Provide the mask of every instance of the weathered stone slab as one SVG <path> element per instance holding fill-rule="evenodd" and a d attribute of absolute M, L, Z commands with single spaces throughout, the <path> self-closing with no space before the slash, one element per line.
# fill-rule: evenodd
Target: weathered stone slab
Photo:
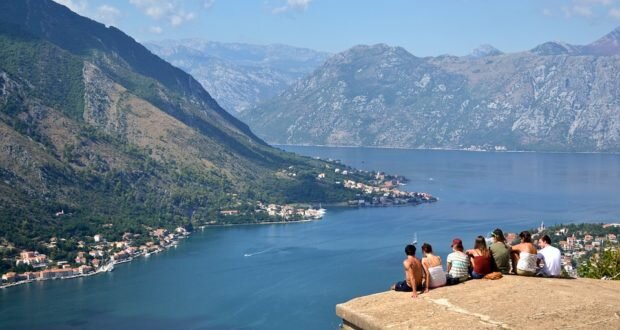
<path fill-rule="evenodd" d="M 417 299 L 411 298 L 409 293 L 393 292 L 385 292 L 357 298 L 336 306 L 336 314 L 342 318 L 345 329 L 429 329 L 433 328 L 450 329 L 458 328 L 467 329 L 503 328 L 510 329 L 538 328 L 547 329 L 586 328 L 609 329 L 620 329 L 620 281 L 609 281 L 582 279 L 553 279 L 506 276 L 498 281 L 474 280 L 454 286 L 435 289 L 427 294 L 419 295 Z"/>

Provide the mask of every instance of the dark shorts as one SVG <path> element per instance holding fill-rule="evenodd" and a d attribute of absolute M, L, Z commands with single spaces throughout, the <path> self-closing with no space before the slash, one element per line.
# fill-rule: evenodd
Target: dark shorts
<path fill-rule="evenodd" d="M 406 281 L 402 281 L 395 283 L 395 287 L 394 290 L 397 291 L 408 292 L 412 292 L 413 290 L 407 283 Z M 423 289 L 421 285 L 416 289 L 419 291 L 420 291 Z"/>
<path fill-rule="evenodd" d="M 406 281 L 400 281 L 395 284 L 395 291 L 412 292 L 412 288 L 408 285 Z"/>
<path fill-rule="evenodd" d="M 477 273 L 474 271 L 472 271 L 471 276 L 474 279 L 480 279 L 485 278 L 483 277 L 487 274 L 481 274 Z"/>

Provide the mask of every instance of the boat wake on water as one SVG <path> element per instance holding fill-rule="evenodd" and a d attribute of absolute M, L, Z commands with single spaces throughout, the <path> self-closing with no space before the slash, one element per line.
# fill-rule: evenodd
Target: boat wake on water
<path fill-rule="evenodd" d="M 250 257 L 261 254 L 265 253 L 274 249 L 275 248 L 270 248 L 268 249 L 252 253 L 246 253 L 242 256 L 246 257 Z"/>

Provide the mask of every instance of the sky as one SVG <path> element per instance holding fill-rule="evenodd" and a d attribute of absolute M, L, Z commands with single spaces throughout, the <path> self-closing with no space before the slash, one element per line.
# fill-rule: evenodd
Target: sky
<path fill-rule="evenodd" d="M 260 44 L 285 44 L 336 53 L 356 45 L 383 43 L 393 46 L 402 46 L 416 56 L 434 56 L 443 54 L 466 55 L 479 45 L 489 44 L 505 52 L 525 51 L 547 41 L 561 41 L 573 44 L 588 44 L 620 26 L 620 0 L 398 0 L 54 0 L 82 15 L 119 28 L 140 42 L 168 39 L 199 38 L 212 41 Z"/>

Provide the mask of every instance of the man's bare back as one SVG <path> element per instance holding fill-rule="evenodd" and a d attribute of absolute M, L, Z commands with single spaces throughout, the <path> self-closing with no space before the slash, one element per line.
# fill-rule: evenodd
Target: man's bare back
<path fill-rule="evenodd" d="M 421 263 L 416 257 L 412 256 L 408 256 L 403 262 L 405 272 L 405 276 L 407 283 L 413 290 L 412 296 L 416 297 L 416 289 L 422 285 L 423 273 L 423 268 Z"/>
<path fill-rule="evenodd" d="M 423 268 L 421 262 L 415 257 L 416 247 L 410 244 L 405 247 L 405 253 L 408 257 L 403 261 L 403 265 L 405 272 L 405 281 L 400 281 L 391 286 L 391 290 L 408 292 L 412 292 L 412 296 L 413 298 L 417 297 L 417 288 L 421 287 L 423 274 Z"/>

